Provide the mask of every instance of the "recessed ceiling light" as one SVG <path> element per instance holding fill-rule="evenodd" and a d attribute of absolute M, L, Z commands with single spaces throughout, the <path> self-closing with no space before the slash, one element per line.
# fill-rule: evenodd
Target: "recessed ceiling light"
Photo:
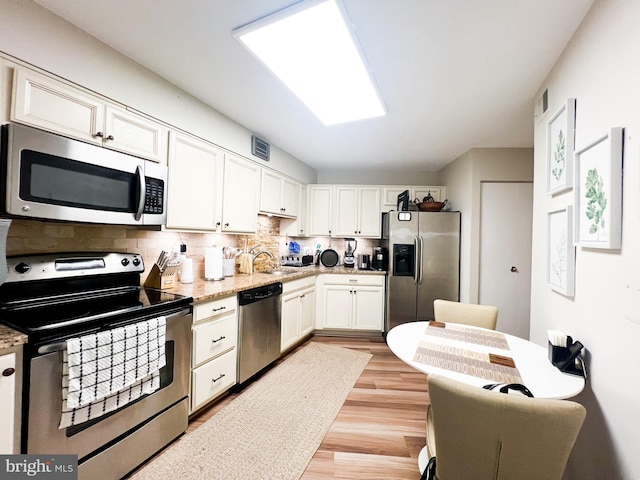
<path fill-rule="evenodd" d="M 315 0 L 302 2 L 234 30 L 234 36 L 290 88 L 325 125 L 330 125 L 381 116 L 386 113 L 354 35 L 349 28 L 343 8 L 334 0 Z"/>

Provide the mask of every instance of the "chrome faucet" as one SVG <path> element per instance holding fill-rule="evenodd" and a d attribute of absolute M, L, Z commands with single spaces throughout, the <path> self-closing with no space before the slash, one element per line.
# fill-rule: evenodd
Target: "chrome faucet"
<path fill-rule="evenodd" d="M 263 254 L 267 254 L 270 258 L 275 259 L 275 257 L 271 252 L 266 250 L 263 250 L 253 254 L 252 258 L 251 267 L 251 272 L 255 271 L 254 270 L 254 264 L 257 257 Z M 254 247 L 254 249 L 250 250 L 251 253 L 257 247 Z"/>

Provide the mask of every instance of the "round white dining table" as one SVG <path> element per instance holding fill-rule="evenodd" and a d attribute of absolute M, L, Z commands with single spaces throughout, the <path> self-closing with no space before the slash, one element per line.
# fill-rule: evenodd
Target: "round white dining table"
<path fill-rule="evenodd" d="M 429 321 L 417 321 L 398 325 L 391 329 L 386 336 L 387 345 L 396 356 L 412 367 L 427 374 L 438 374 L 468 384 L 480 387 L 492 383 L 501 383 L 490 379 L 459 372 L 416 361 L 416 353 L 419 347 L 423 349 L 431 346 L 437 349 L 451 347 L 467 351 L 498 355 L 512 359 L 522 379 L 522 383 L 530 390 L 535 398 L 562 399 L 570 398 L 580 393 L 584 388 L 585 380 L 583 376 L 565 373 L 552 365 L 548 358 L 548 349 L 522 338 L 503 333 L 467 325 L 446 323 L 443 327 L 429 327 Z M 428 327 L 432 333 L 434 328 L 446 328 L 447 325 L 459 329 L 473 329 L 503 336 L 509 349 L 500 348 L 434 335 L 428 335 Z"/>

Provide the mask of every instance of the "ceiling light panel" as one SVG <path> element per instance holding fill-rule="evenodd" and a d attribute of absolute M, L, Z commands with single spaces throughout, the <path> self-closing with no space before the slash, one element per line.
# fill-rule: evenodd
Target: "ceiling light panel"
<path fill-rule="evenodd" d="M 234 30 L 234 36 L 290 88 L 325 125 L 330 125 L 381 116 L 386 113 L 356 40 L 345 20 L 346 14 L 336 0 L 303 2 Z"/>

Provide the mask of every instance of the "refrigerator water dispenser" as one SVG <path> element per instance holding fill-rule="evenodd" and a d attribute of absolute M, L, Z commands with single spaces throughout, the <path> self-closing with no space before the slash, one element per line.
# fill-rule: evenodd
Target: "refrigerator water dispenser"
<path fill-rule="evenodd" d="M 393 244 L 393 276 L 414 276 L 415 254 L 415 246 L 412 244 Z"/>

